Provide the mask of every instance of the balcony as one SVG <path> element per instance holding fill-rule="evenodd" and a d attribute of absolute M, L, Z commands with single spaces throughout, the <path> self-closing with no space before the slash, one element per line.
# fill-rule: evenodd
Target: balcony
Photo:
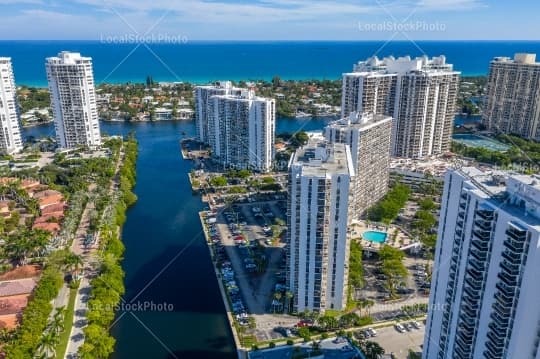
<path fill-rule="evenodd" d="M 492 221 L 494 217 L 494 211 L 488 210 L 477 210 L 476 213 L 476 215 L 487 221 Z"/>
<path fill-rule="evenodd" d="M 506 230 L 505 233 L 508 237 L 514 239 L 518 241 L 524 242 L 526 238 L 527 231 L 523 230 L 511 229 L 510 228 Z"/>
<path fill-rule="evenodd" d="M 490 239 L 491 235 L 491 231 L 488 230 L 476 229 L 474 230 L 473 231 L 473 235 L 484 241 L 486 241 Z"/>
<path fill-rule="evenodd" d="M 511 308 L 503 306 L 503 305 L 496 303 L 495 303 L 492 308 L 495 312 L 492 313 L 493 315 L 498 316 L 497 320 L 501 320 L 507 322 L 510 318 L 512 310 Z"/>
<path fill-rule="evenodd" d="M 508 250 L 504 250 L 502 253 L 502 257 L 511 263 L 518 263 L 520 262 L 520 258 L 516 258 L 516 257 L 512 252 Z"/>
<path fill-rule="evenodd" d="M 516 276 L 513 276 L 508 274 L 504 272 L 500 272 L 497 276 L 500 280 L 504 282 L 504 284 L 505 284 L 510 287 L 516 287 L 518 283 Z"/>
<path fill-rule="evenodd" d="M 466 287 L 464 290 L 465 293 L 469 295 L 470 298 L 474 301 L 478 301 L 480 298 L 480 294 L 478 290 L 473 289 L 469 287 Z"/>
<path fill-rule="evenodd" d="M 517 257 L 521 257 L 519 256 L 523 253 L 524 247 L 524 243 L 512 240 L 507 240 L 504 242 L 504 246 Z"/>
<path fill-rule="evenodd" d="M 478 291 L 479 290 L 481 289 L 483 281 L 480 279 L 476 279 L 476 280 L 470 276 L 467 276 L 465 280 L 466 283 L 469 284 L 470 288 Z"/>
<path fill-rule="evenodd" d="M 488 239 L 480 240 L 478 239 L 471 242 L 472 247 L 482 251 L 486 251 L 487 252 L 489 250 L 490 238 L 486 238 Z"/>
<path fill-rule="evenodd" d="M 505 270 L 508 274 L 515 276 L 519 275 L 520 271 L 520 265 L 518 264 L 511 263 L 506 260 L 504 260 L 500 263 L 500 267 Z"/>
<path fill-rule="evenodd" d="M 493 222 L 482 219 L 477 219 L 474 221 L 475 225 L 484 230 L 486 230 L 491 231 L 492 223 Z"/>
<path fill-rule="evenodd" d="M 472 249 L 470 253 L 472 257 L 474 257 L 477 261 L 481 262 L 485 262 L 487 258 L 487 252 Z"/>

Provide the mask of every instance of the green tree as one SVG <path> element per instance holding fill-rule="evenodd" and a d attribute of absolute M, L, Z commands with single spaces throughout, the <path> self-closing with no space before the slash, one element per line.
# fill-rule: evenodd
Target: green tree
<path fill-rule="evenodd" d="M 228 183 L 226 178 L 221 176 L 216 176 L 218 177 L 214 177 L 210 180 L 210 184 L 215 187 L 223 187 L 227 185 Z"/>
<path fill-rule="evenodd" d="M 55 350 L 58 343 L 58 338 L 56 334 L 50 331 L 44 334 L 41 339 L 38 346 L 38 351 L 39 353 L 43 353 L 49 357 L 54 357 L 55 355 Z"/>
<path fill-rule="evenodd" d="M 366 341 L 363 346 L 363 351 L 366 357 L 366 359 L 377 359 L 386 352 L 384 350 L 378 343 L 370 341 Z"/>

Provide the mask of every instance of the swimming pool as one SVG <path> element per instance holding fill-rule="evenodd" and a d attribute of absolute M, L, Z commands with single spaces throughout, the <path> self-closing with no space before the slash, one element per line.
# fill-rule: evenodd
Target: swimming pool
<path fill-rule="evenodd" d="M 386 241 L 387 237 L 387 233 L 378 231 L 367 231 L 362 234 L 364 240 L 376 243 L 383 243 Z"/>

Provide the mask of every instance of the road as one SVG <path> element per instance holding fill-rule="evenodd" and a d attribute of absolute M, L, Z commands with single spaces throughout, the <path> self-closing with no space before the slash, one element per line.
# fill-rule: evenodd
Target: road
<path fill-rule="evenodd" d="M 88 232 L 90 213 L 95 209 L 93 201 L 89 201 L 84 210 L 73 242 L 70 250 L 83 258 L 83 275 L 77 293 L 75 304 L 73 325 L 71 329 L 70 338 L 66 352 L 65 359 L 75 358 L 80 347 L 84 342 L 84 335 L 83 331 L 87 324 L 86 314 L 88 309 L 87 304 L 91 290 L 90 283 L 91 279 L 97 275 L 97 267 L 99 263 L 99 258 L 95 255 L 99 247 L 99 235 L 96 234 L 96 240 L 91 247 L 85 247 L 84 242 Z M 119 174 L 120 166 L 125 153 L 121 150 L 119 160 L 116 165 L 114 177 L 109 188 L 109 194 L 112 199 L 114 196 L 114 192 L 118 189 L 119 183 Z M 95 185 L 91 184 L 88 192 L 93 193 L 95 189 Z"/>

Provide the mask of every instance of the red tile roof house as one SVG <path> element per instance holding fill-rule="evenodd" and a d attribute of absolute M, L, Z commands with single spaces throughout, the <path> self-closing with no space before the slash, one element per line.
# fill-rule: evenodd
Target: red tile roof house
<path fill-rule="evenodd" d="M 64 212 L 67 207 L 67 206 L 63 201 L 59 203 L 49 205 L 42 209 L 41 210 L 41 215 L 43 216 L 56 214 L 61 213 L 60 217 L 64 217 Z"/>
<path fill-rule="evenodd" d="M 42 211 L 47 206 L 56 204 L 63 203 L 64 198 L 62 194 L 58 191 L 48 189 L 50 190 L 45 190 L 40 192 L 34 193 L 33 197 L 39 200 L 40 208 Z"/>
<path fill-rule="evenodd" d="M 42 186 L 40 182 L 36 180 L 30 179 L 25 179 L 21 181 L 21 188 L 28 190 L 36 188 Z"/>
<path fill-rule="evenodd" d="M 22 279 L 0 282 L 0 328 L 14 329 L 18 324 L 22 311 L 27 305 L 29 296 L 33 291 L 37 284 L 37 280 L 33 278 L 28 278 L 26 279 Z"/>
<path fill-rule="evenodd" d="M 58 223 L 48 221 L 52 218 L 63 219 L 66 206 L 63 195 L 58 191 L 50 189 L 35 193 L 33 197 L 39 201 L 41 216 L 36 218 L 32 227 L 34 229 L 41 229 L 49 232 L 56 235 L 60 230 L 60 226 Z"/>

